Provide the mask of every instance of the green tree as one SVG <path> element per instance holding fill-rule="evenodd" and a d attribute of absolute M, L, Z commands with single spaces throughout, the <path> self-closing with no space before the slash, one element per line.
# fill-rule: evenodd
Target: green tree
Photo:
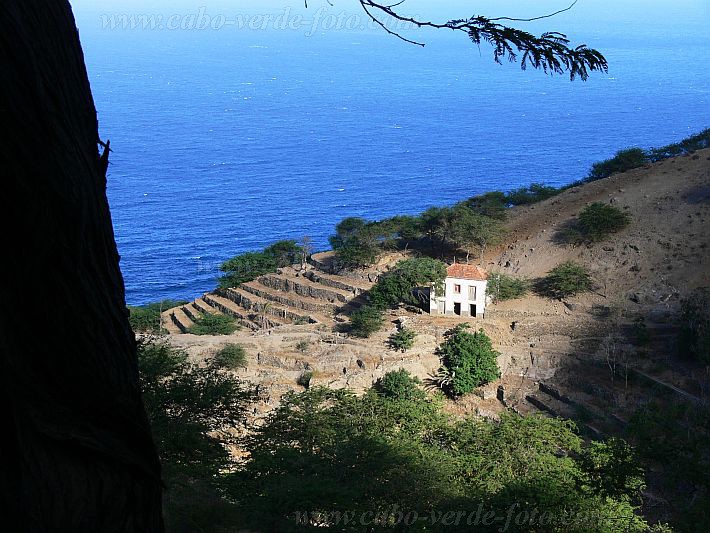
<path fill-rule="evenodd" d="M 274 243 L 264 249 L 263 253 L 273 259 L 277 268 L 280 268 L 292 265 L 301 262 L 304 252 L 301 246 L 298 245 L 295 240 L 282 240 Z"/>
<path fill-rule="evenodd" d="M 358 217 L 350 217 L 341 221 L 336 227 L 336 234 L 330 237 L 330 243 L 340 262 L 347 267 L 357 267 L 368 266 L 375 262 L 380 252 L 376 225 Z"/>
<path fill-rule="evenodd" d="M 413 347 L 417 334 L 414 330 L 404 327 L 403 327 L 391 335 L 388 342 L 391 348 L 400 351 L 405 352 Z"/>
<path fill-rule="evenodd" d="M 258 277 L 266 274 L 275 272 L 277 269 L 277 261 L 273 256 L 262 252 L 248 252 L 236 256 L 220 265 L 220 270 L 225 273 L 219 280 L 220 287 L 225 288 L 236 287 L 242 283 L 252 281 Z"/>
<path fill-rule="evenodd" d="M 400 241 L 404 243 L 404 251 L 408 250 L 410 244 L 415 241 L 419 240 L 423 235 L 422 226 L 422 222 L 419 217 L 411 216 L 394 216 L 391 220 L 396 229 L 396 231 Z"/>
<path fill-rule="evenodd" d="M 537 288 L 540 294 L 553 298 L 563 298 L 571 296 L 591 290 L 592 286 L 592 280 L 588 269 L 584 266 L 571 261 L 567 261 L 557 266 L 550 271 L 547 276 L 540 281 Z"/>
<path fill-rule="evenodd" d="M 444 413 L 439 399 L 427 399 L 405 373 L 401 371 L 388 374 L 392 384 L 385 394 L 379 386 L 359 398 L 349 391 L 313 387 L 304 393 L 285 395 L 281 404 L 245 442 L 246 460 L 228 479 L 226 491 L 244 513 L 244 526 L 271 531 L 294 531 L 309 527 L 324 527 L 336 531 L 360 531 L 359 516 L 370 516 L 368 527 L 378 530 L 472 531 L 463 519 L 457 525 L 444 523 L 441 518 L 449 511 L 482 507 L 503 519 L 512 506 L 529 514 L 546 515 L 546 524 L 512 520 L 507 530 L 517 532 L 589 533 L 646 532 L 649 526 L 635 514 L 639 497 L 635 470 L 610 471 L 616 466 L 627 464 L 629 450 L 613 445 L 606 449 L 596 446 L 585 462 L 586 446 L 571 422 L 538 416 L 524 417 L 504 412 L 497 423 L 471 416 L 459 420 Z M 439 518 L 418 528 L 403 523 L 403 516 L 411 512 Z M 478 524 L 474 530 L 493 533 L 503 526 L 498 520 L 492 526 Z M 601 486 L 608 476 L 613 476 L 614 484 Z"/>
<path fill-rule="evenodd" d="M 350 317 L 351 323 L 351 332 L 356 336 L 366 338 L 380 330 L 384 324 L 384 318 L 381 310 L 372 306 L 365 305 L 352 312 Z"/>
<path fill-rule="evenodd" d="M 476 213 L 480 215 L 499 220 L 505 220 L 507 215 L 506 209 L 509 202 L 506 194 L 500 191 L 491 191 L 481 195 L 475 196 L 467 200 L 460 205 L 464 206 L 472 210 Z"/>
<path fill-rule="evenodd" d="M 402 303 L 412 305 L 417 305 L 421 303 L 414 291 L 418 288 L 427 288 L 433 285 L 440 287 L 446 277 L 446 265 L 440 261 L 427 257 L 409 259 L 401 261 L 390 271 L 380 276 L 377 283 L 369 292 L 369 298 L 372 305 L 377 308 L 384 309 L 397 306 Z"/>
<path fill-rule="evenodd" d="M 201 531 L 214 531 L 229 524 L 234 525 L 234 509 L 223 497 L 216 482 L 218 473 L 234 466 L 234 461 L 225 445 L 235 442 L 225 430 L 243 424 L 247 407 L 255 398 L 251 388 L 213 364 L 202 366 L 189 363 L 186 353 L 165 343 L 141 342 L 138 349 L 138 361 L 141 391 L 165 474 L 163 479 L 167 489 L 165 516 L 169 531 L 178 531 L 197 528 Z"/>
<path fill-rule="evenodd" d="M 451 211 L 451 217 L 447 234 L 450 241 L 457 248 L 466 251 L 466 260 L 468 263 L 471 252 L 478 251 L 482 257 L 488 246 L 499 244 L 504 236 L 504 228 L 499 220 L 479 213 L 468 207 L 459 205 Z"/>
<path fill-rule="evenodd" d="M 491 273 L 488 278 L 487 292 L 495 302 L 521 298 L 526 295 L 530 288 L 530 284 L 528 280 L 517 278 L 501 273 Z"/>
<path fill-rule="evenodd" d="M 446 339 L 439 348 L 439 352 L 443 365 L 449 371 L 452 378 L 448 392 L 455 396 L 466 394 L 479 387 L 501 377 L 497 362 L 497 357 L 501 354 L 494 350 L 490 339 L 482 329 L 477 332 L 470 332 L 467 324 L 461 324 L 449 332 Z"/>
<path fill-rule="evenodd" d="M 580 230 L 583 236 L 593 241 L 598 241 L 605 238 L 612 233 L 618 232 L 629 224 L 631 218 L 628 214 L 614 206 L 598 202 L 595 202 L 584 208 L 578 216 L 578 222 Z"/>

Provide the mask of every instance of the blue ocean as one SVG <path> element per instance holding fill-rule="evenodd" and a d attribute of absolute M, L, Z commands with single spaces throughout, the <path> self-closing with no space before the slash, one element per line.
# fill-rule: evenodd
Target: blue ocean
<path fill-rule="evenodd" d="M 710 2 L 702 1 L 652 2 L 603 2 L 588 0 L 553 18 L 516 25 L 537 32 L 555 30 L 567 33 L 575 44 L 585 43 L 600 50 L 610 62 L 609 74 L 594 74 L 585 82 L 518 68 L 518 64 L 494 64 L 489 46 L 474 46 L 462 33 L 403 30 L 406 35 L 427 42 L 425 47 L 407 44 L 367 24 L 354 0 L 330 5 L 314 0 L 306 11 L 301 0 L 285 0 L 279 4 L 236 1 L 224 4 L 178 2 L 153 11 L 136 2 L 73 1 L 104 141 L 111 140 L 108 192 L 129 305 L 169 298 L 192 298 L 215 287 L 219 263 L 238 253 L 261 248 L 276 240 L 309 235 L 322 250 L 336 223 L 347 215 L 376 219 L 451 203 L 491 189 L 507 190 L 534 182 L 561 185 L 584 177 L 593 162 L 612 156 L 617 149 L 631 146 L 652 147 L 674 142 L 710 126 Z M 476 2 L 477 14 L 530 16 L 560 6 L 560 2 Z M 443 19 L 471 15 L 467 2 L 417 2 L 424 16 Z M 173 27 L 127 27 L 115 16 L 163 13 L 172 16 Z M 193 27 L 199 7 L 214 27 Z"/>

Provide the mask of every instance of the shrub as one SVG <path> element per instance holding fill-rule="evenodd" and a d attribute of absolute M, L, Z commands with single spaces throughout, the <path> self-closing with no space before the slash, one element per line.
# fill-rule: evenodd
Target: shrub
<path fill-rule="evenodd" d="M 413 347 L 417 333 L 409 328 L 403 327 L 400 330 L 390 336 L 389 341 L 391 348 L 405 352 Z"/>
<path fill-rule="evenodd" d="M 710 127 L 677 143 L 670 144 L 659 148 L 654 148 L 650 150 L 648 156 L 651 161 L 655 162 L 672 157 L 690 153 L 694 151 L 704 149 L 710 147 Z"/>
<path fill-rule="evenodd" d="M 689 356 L 705 364 L 710 364 L 710 288 L 699 289 L 681 302 L 681 329 L 679 337 L 679 344 L 681 353 Z"/>
<path fill-rule="evenodd" d="M 500 191 L 492 191 L 470 198 L 461 204 L 470 209 L 477 214 L 483 216 L 500 220 L 505 220 L 507 215 L 506 210 L 508 202 L 506 194 Z"/>
<path fill-rule="evenodd" d="M 307 389 L 310 387 L 310 383 L 314 376 L 314 372 L 310 370 L 305 370 L 307 371 L 302 372 L 297 379 L 297 384 Z"/>
<path fill-rule="evenodd" d="M 161 328 L 161 313 L 166 310 L 186 304 L 186 301 L 168 300 L 161 301 L 139 306 L 128 306 L 129 314 L 129 322 L 134 332 L 149 333 L 157 334 L 162 333 Z"/>
<path fill-rule="evenodd" d="M 306 340 L 303 340 L 298 342 L 295 346 L 296 350 L 301 351 L 299 352 L 305 353 L 308 349 L 310 346 L 310 342 Z"/>
<path fill-rule="evenodd" d="M 525 205 L 539 202 L 552 197 L 560 193 L 562 190 L 552 186 L 548 186 L 540 183 L 534 183 L 526 187 L 522 187 L 511 191 L 506 194 L 506 200 L 507 204 L 515 206 L 520 205 Z"/>
<path fill-rule="evenodd" d="M 490 338 L 481 330 L 472 333 L 468 329 L 468 324 L 461 324 L 448 333 L 446 341 L 440 346 L 439 351 L 443 364 L 451 375 L 451 382 L 447 392 L 454 396 L 459 396 L 467 393 L 500 377 L 500 372 L 497 363 L 498 352 L 493 349 Z"/>
<path fill-rule="evenodd" d="M 374 389 L 382 396 L 393 399 L 410 401 L 417 400 L 424 398 L 425 394 L 423 390 L 418 386 L 422 383 L 418 378 L 413 376 L 405 369 L 401 369 L 396 371 L 391 371 L 385 374 L 378 382 Z"/>
<path fill-rule="evenodd" d="M 529 289 L 530 285 L 529 281 L 519 278 L 515 278 L 502 273 L 494 273 L 489 276 L 488 283 L 488 292 L 492 297 L 494 301 L 502 301 L 520 298 L 526 295 Z"/>
<path fill-rule="evenodd" d="M 581 234 L 593 241 L 598 241 L 603 239 L 612 233 L 618 232 L 629 224 L 630 220 L 630 216 L 626 213 L 618 208 L 604 203 L 595 202 L 584 208 L 578 217 Z"/>
<path fill-rule="evenodd" d="M 370 337 L 374 333 L 381 329 L 384 323 L 382 311 L 372 306 L 365 305 L 352 312 L 351 317 L 351 332 L 356 336 L 364 338 Z"/>
<path fill-rule="evenodd" d="M 373 306 L 382 309 L 396 306 L 401 303 L 413 305 L 417 305 L 421 303 L 414 293 L 415 288 L 441 285 L 446 277 L 446 266 L 443 262 L 430 258 L 416 258 L 398 262 L 393 270 L 382 275 L 376 284 L 369 292 L 370 301 Z"/>
<path fill-rule="evenodd" d="M 646 153 L 643 149 L 637 147 L 618 151 L 614 157 L 600 162 L 594 163 L 586 181 L 593 181 L 608 177 L 614 173 L 623 172 L 642 166 L 648 163 L 649 159 Z"/>
<path fill-rule="evenodd" d="M 223 314 L 211 313 L 202 313 L 189 329 L 188 332 L 195 335 L 229 335 L 239 328 L 232 317 Z"/>
<path fill-rule="evenodd" d="M 572 296 L 576 294 L 589 291 L 592 287 L 592 282 L 590 274 L 587 268 L 572 261 L 567 261 L 552 269 L 539 285 L 538 289 L 541 294 L 554 298 L 562 298 Z"/>
<path fill-rule="evenodd" d="M 243 346 L 236 344 L 227 344 L 215 355 L 214 360 L 216 364 L 222 368 L 233 370 L 239 368 L 247 368 L 247 354 L 245 349 Z"/>

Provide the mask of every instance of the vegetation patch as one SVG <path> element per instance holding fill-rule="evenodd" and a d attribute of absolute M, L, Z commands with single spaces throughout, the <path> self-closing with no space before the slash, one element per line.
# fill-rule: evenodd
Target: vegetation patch
<path fill-rule="evenodd" d="M 525 296 L 530 289 L 530 283 L 527 279 L 517 278 L 501 273 L 493 273 L 489 275 L 487 289 L 487 293 L 496 302 L 521 298 Z"/>
<path fill-rule="evenodd" d="M 350 331 L 355 336 L 363 338 L 367 338 L 381 329 L 384 324 L 383 312 L 379 309 L 373 306 L 365 305 L 352 312 L 350 317 L 351 323 Z"/>
<path fill-rule="evenodd" d="M 477 417 L 456 418 L 445 413 L 439 399 L 428 399 L 415 392 L 411 378 L 401 372 L 388 377 L 387 393 L 380 386 L 359 398 L 350 391 L 313 387 L 302 393 L 285 395 L 281 404 L 249 438 L 244 462 L 232 473 L 226 475 L 225 490 L 243 514 L 242 528 L 267 531 L 296 531 L 302 529 L 328 528 L 337 531 L 361 531 L 362 526 L 345 527 L 342 520 L 366 517 L 369 531 L 413 530 L 404 523 L 405 517 L 440 517 L 434 522 L 428 521 L 421 530 L 439 532 L 472 530 L 464 515 L 457 528 L 450 515 L 461 509 L 470 510 L 473 521 L 478 508 L 501 518 L 485 531 L 499 530 L 511 508 L 527 518 L 509 530 L 518 532 L 561 531 L 568 533 L 639 533 L 649 531 L 649 526 L 638 514 L 643 473 L 635 466 L 631 448 L 614 442 L 584 443 L 572 422 L 538 416 L 523 417 L 505 412 L 497 423 Z M 543 525 L 528 519 L 533 514 L 546 516 Z M 549 528 L 552 522 L 562 524 L 561 528 Z"/>
<path fill-rule="evenodd" d="M 236 287 L 241 284 L 249 282 L 263 275 L 276 272 L 278 268 L 282 268 L 302 261 L 306 252 L 303 247 L 298 245 L 295 240 L 281 240 L 271 245 L 260 252 L 247 252 L 236 256 L 226 261 L 220 265 L 220 270 L 225 273 L 219 280 L 220 287 L 225 288 Z"/>
<path fill-rule="evenodd" d="M 202 313 L 194 322 L 192 326 L 188 330 L 189 333 L 196 335 L 228 335 L 236 331 L 240 327 L 235 322 L 234 318 L 223 314 L 211 313 Z"/>
<path fill-rule="evenodd" d="M 573 296 L 577 294 L 590 291 L 593 284 L 589 270 L 584 266 L 572 261 L 567 261 L 557 266 L 549 272 L 547 276 L 538 282 L 536 289 L 539 294 L 552 298 L 563 298 Z"/>
<path fill-rule="evenodd" d="M 417 334 L 414 330 L 404 327 L 403 327 L 391 335 L 388 341 L 391 348 L 395 350 L 405 352 L 413 347 Z"/>
<path fill-rule="evenodd" d="M 310 370 L 306 370 L 300 374 L 296 381 L 297 384 L 307 389 L 310 387 L 311 381 L 316 375 L 314 371 Z"/>
<path fill-rule="evenodd" d="M 430 258 L 417 258 L 401 261 L 390 271 L 382 275 L 376 284 L 369 292 L 369 300 L 373 307 L 380 309 L 396 307 L 400 304 L 421 305 L 422 301 L 419 296 L 415 294 L 415 289 L 426 288 L 433 286 L 441 288 L 447 273 L 447 267 L 443 262 Z"/>
<path fill-rule="evenodd" d="M 439 385 L 446 392 L 453 396 L 461 396 L 500 377 L 500 371 L 497 364 L 497 357 L 501 354 L 494 350 L 490 339 L 482 329 L 477 332 L 470 332 L 468 324 L 462 324 L 446 333 L 447 338 L 438 351 L 443 363 L 441 375 L 447 377 Z"/>
<path fill-rule="evenodd" d="M 306 353 L 311 345 L 310 341 L 304 340 L 300 340 L 302 341 L 297 342 L 295 346 L 296 350 L 302 353 Z"/>
<path fill-rule="evenodd" d="M 164 332 L 161 327 L 161 313 L 166 310 L 186 304 L 188 301 L 168 300 L 161 301 L 140 306 L 128 306 L 129 314 L 129 322 L 134 332 L 155 334 L 159 334 Z"/>
<path fill-rule="evenodd" d="M 223 368 L 233 370 L 247 367 L 247 354 L 245 349 L 242 345 L 236 344 L 228 344 L 220 349 L 214 357 L 214 363 Z"/>
<path fill-rule="evenodd" d="M 420 386 L 421 382 L 417 377 L 413 376 L 405 369 L 401 369 L 396 371 L 391 371 L 387 373 L 379 380 L 375 386 L 375 390 L 381 395 L 387 398 L 411 401 L 424 399 L 426 395 L 424 391 Z"/>
<path fill-rule="evenodd" d="M 594 181 L 608 177 L 615 173 L 623 172 L 643 166 L 649 162 L 648 156 L 644 150 L 640 148 L 628 148 L 617 152 L 614 157 L 594 164 L 591 169 L 586 181 Z"/>
<path fill-rule="evenodd" d="M 680 353 L 706 365 L 710 365 L 710 288 L 700 288 L 681 302 L 681 329 L 679 337 L 679 345 Z"/>
<path fill-rule="evenodd" d="M 235 463 L 226 446 L 234 443 L 232 435 L 222 430 L 244 424 L 247 406 L 256 398 L 250 386 L 213 364 L 202 367 L 188 362 L 186 353 L 166 343 L 138 343 L 138 363 L 142 396 L 162 465 L 163 480 L 170 496 L 164 499 L 166 527 L 170 531 L 216 531 L 228 526 L 233 527 L 237 520 L 235 507 L 225 499 L 215 481 L 222 472 L 234 468 Z"/>

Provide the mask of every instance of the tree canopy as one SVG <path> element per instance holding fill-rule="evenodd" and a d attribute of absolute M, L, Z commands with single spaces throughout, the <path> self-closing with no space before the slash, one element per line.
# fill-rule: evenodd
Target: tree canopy
<path fill-rule="evenodd" d="M 643 484 L 641 471 L 634 466 L 632 450 L 619 442 L 586 444 L 577 434 L 573 422 L 539 416 L 524 417 L 505 412 L 497 423 L 473 416 L 458 420 L 443 412 L 441 400 L 420 395 L 403 372 L 387 375 L 387 393 L 374 390 L 359 398 L 350 392 L 316 387 L 299 394 L 288 393 L 282 403 L 244 443 L 249 453 L 244 463 L 227 479 L 227 492 L 244 515 L 244 524 L 261 530 L 291 531 L 322 526 L 335 531 L 391 530 L 400 531 L 499 531 L 512 507 L 509 530 L 515 532 L 603 533 L 648 531 L 647 523 L 635 514 Z M 480 509 L 499 519 L 482 523 Z"/>

